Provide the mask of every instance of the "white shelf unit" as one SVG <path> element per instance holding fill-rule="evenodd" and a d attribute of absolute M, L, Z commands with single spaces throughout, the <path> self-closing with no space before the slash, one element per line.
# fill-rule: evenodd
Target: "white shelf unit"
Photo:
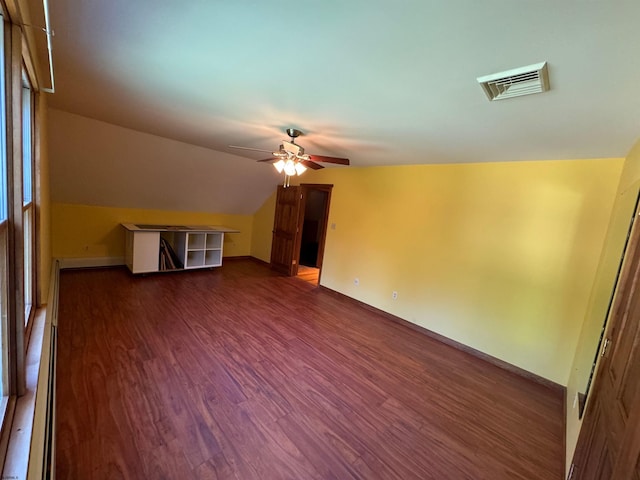
<path fill-rule="evenodd" d="M 224 237 L 224 233 L 238 233 L 238 230 L 220 226 L 185 226 L 122 224 L 126 231 L 126 264 L 132 273 L 148 273 L 152 272 L 217 267 L 222 266 Z M 161 248 L 162 242 L 166 242 L 173 251 L 176 267 L 166 268 L 166 250 Z"/>
<path fill-rule="evenodd" d="M 133 232 L 126 230 L 126 248 L 125 252 L 126 264 L 132 273 L 144 273 L 155 272 L 159 270 L 159 256 L 160 232 Z"/>
<path fill-rule="evenodd" d="M 186 269 L 213 267 L 222 266 L 223 244 L 223 232 L 186 232 L 176 235 L 175 251 Z"/>

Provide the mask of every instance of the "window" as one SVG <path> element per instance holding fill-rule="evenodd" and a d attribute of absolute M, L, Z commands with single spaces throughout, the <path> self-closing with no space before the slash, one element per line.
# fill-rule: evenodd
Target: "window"
<path fill-rule="evenodd" d="M 35 106 L 37 98 L 34 87 L 33 77 L 26 73 L 35 71 L 28 56 L 29 48 L 23 48 L 22 29 L 16 25 L 24 23 L 18 18 L 9 18 L 4 2 L 0 0 L 0 424 L 2 437 L 8 432 L 14 419 L 12 414 L 17 398 L 25 392 L 26 376 L 25 366 L 26 354 L 25 347 L 28 331 L 26 327 L 36 305 L 36 242 L 38 231 L 36 218 L 37 185 L 35 132 L 37 127 Z M 7 442 L 0 440 L 0 472 L 5 457 Z M 9 142 L 15 133 L 20 135 L 15 137 L 17 142 Z"/>
<path fill-rule="evenodd" d="M 8 210 L 9 198 L 6 129 L 7 122 L 6 107 L 5 71 L 4 24 L 0 16 L 0 350 L 0 396 L 1 400 L 0 407 L 0 424 L 3 424 L 9 393 L 9 350 L 8 346 L 9 338 L 8 332 L 9 310 L 8 301 L 9 297 L 8 244 L 9 231 L 8 224 Z"/>
<path fill-rule="evenodd" d="M 24 251 L 24 293 L 25 315 L 25 325 L 30 321 L 35 287 L 34 240 L 34 233 L 35 211 L 33 201 L 33 185 L 34 161 L 32 131 L 33 115 L 33 94 L 26 72 L 23 68 L 22 79 L 22 151 L 23 197 L 23 229 Z"/>

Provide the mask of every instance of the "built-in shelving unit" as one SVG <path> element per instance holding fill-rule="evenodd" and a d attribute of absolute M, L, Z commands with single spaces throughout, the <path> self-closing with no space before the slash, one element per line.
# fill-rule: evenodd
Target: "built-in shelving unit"
<path fill-rule="evenodd" d="M 220 226 L 178 226 L 162 225 L 122 224 L 126 231 L 126 264 L 133 273 L 147 273 L 161 271 L 218 267 L 222 265 L 224 237 L 224 233 L 238 233 L 238 230 Z"/>
<path fill-rule="evenodd" d="M 176 252 L 182 263 L 185 269 L 221 266 L 222 262 L 223 242 L 224 232 L 209 232 L 205 233 L 201 232 L 195 233 L 191 232 L 187 232 L 182 235 L 179 235 L 176 242 Z"/>

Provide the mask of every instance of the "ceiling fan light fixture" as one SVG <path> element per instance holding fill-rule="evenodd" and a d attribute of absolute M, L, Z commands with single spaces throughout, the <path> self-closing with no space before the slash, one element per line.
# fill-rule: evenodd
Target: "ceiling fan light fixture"
<path fill-rule="evenodd" d="M 296 169 L 295 164 L 293 160 L 289 159 L 284 164 L 284 173 L 289 176 L 293 176 L 296 175 Z"/>
<path fill-rule="evenodd" d="M 349 165 L 349 159 L 329 156 L 306 154 L 303 147 L 295 143 L 295 139 L 303 133 L 296 129 L 290 128 L 285 130 L 291 141 L 283 140 L 277 151 L 264 150 L 255 148 L 229 145 L 230 148 L 236 148 L 246 150 L 270 152 L 273 157 L 257 161 L 260 162 L 269 162 L 273 164 L 278 173 L 284 173 L 284 187 L 288 187 L 292 176 L 301 175 L 309 168 L 316 170 L 324 168 L 322 163 L 326 163 L 344 165 Z"/>
<path fill-rule="evenodd" d="M 295 165 L 295 170 L 298 176 L 299 175 L 300 175 L 306 171 L 307 169 L 302 163 L 298 162 L 296 162 Z"/>
<path fill-rule="evenodd" d="M 273 164 L 278 173 L 282 173 L 285 167 L 285 163 L 284 160 L 280 159 L 275 163 Z"/>

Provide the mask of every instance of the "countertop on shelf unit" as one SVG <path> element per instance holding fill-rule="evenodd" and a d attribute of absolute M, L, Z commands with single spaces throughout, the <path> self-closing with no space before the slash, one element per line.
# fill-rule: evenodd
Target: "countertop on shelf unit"
<path fill-rule="evenodd" d="M 127 230 L 134 232 L 195 232 L 193 233 L 204 232 L 240 233 L 239 230 L 223 226 L 205 225 L 178 225 L 156 224 L 141 224 L 123 223 L 122 226 Z"/>

